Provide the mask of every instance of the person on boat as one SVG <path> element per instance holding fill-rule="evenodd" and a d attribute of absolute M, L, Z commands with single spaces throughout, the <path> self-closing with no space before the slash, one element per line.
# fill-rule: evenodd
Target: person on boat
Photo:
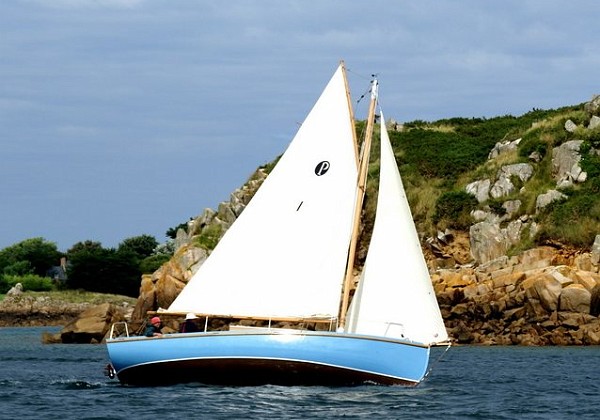
<path fill-rule="evenodd" d="M 160 317 L 156 316 L 152 318 L 151 317 L 150 323 L 147 327 L 144 334 L 147 337 L 158 337 L 162 336 L 161 327 L 161 322 Z"/>
<path fill-rule="evenodd" d="M 200 330 L 194 320 L 197 319 L 196 315 L 193 313 L 188 313 L 185 318 L 184 324 L 183 322 L 180 327 L 180 332 L 183 333 L 199 332 Z"/>

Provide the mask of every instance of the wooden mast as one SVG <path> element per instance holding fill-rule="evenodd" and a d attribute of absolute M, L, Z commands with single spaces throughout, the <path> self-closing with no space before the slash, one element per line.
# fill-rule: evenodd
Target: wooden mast
<path fill-rule="evenodd" d="M 357 195 L 355 203 L 353 227 L 348 256 L 346 272 L 343 286 L 342 299 L 339 317 L 339 328 L 344 328 L 346 324 L 346 319 L 349 303 L 350 287 L 352 282 L 356 251 L 360 227 L 360 221 L 366 187 L 366 182 L 373 132 L 377 99 L 378 82 L 375 78 L 372 82 L 371 93 L 371 98 L 367 120 L 367 125 L 362 153 L 360 161 L 359 175 L 357 187 Z"/>
<path fill-rule="evenodd" d="M 356 131 L 356 127 L 354 114 L 348 81 L 346 70 L 345 63 L 342 59 L 340 62 L 340 66 L 342 70 L 344 83 L 345 83 L 345 88 L 349 113 L 351 122 L 353 141 L 354 146 L 356 163 L 357 167 L 359 166 L 359 158 L 358 141 Z"/>

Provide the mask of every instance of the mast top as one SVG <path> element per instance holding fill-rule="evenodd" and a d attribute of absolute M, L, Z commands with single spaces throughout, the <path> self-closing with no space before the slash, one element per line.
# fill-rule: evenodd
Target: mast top
<path fill-rule="evenodd" d="M 373 100 L 377 101 L 378 99 L 378 82 L 377 75 L 371 75 L 374 77 L 372 81 L 371 82 L 372 85 L 371 90 L 371 100 Z"/>

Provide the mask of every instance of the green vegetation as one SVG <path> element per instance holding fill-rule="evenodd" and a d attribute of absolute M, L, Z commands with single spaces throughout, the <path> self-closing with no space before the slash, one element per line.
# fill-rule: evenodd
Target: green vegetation
<path fill-rule="evenodd" d="M 12 287 L 20 282 L 26 290 L 50 290 L 56 286 L 47 274 L 53 266 L 58 265 L 63 254 L 59 252 L 55 244 L 47 241 L 42 238 L 31 238 L 6 248 L 0 251 L 0 293 L 5 293 Z"/>
<path fill-rule="evenodd" d="M 101 243 L 89 240 L 76 243 L 65 253 L 59 252 L 55 244 L 42 238 L 34 238 L 25 240 L 0 251 L 0 294 L 3 294 L 20 282 L 25 291 L 43 291 L 82 290 L 105 293 L 114 293 L 134 297 L 138 295 L 141 275 L 153 272 L 169 259 L 172 254 L 167 247 L 159 247 L 155 238 L 149 235 L 143 235 L 123 240 L 117 248 L 103 248 Z M 61 267 L 61 259 L 67 263 Z"/>
<path fill-rule="evenodd" d="M 443 178 L 454 181 L 464 170 L 472 170 L 484 161 L 493 144 L 478 144 L 466 136 L 453 132 L 442 132 L 430 130 L 416 129 L 395 136 L 394 146 L 399 145 L 403 151 L 401 164 L 406 165 L 408 170 L 415 171 L 427 178 Z"/>
<path fill-rule="evenodd" d="M 195 244 L 203 249 L 210 250 L 214 249 L 218 242 L 221 236 L 222 232 L 222 227 L 217 224 L 212 224 L 203 229 L 200 235 L 197 236 L 195 240 Z"/>
<path fill-rule="evenodd" d="M 586 247 L 591 245 L 594 241 L 596 235 L 600 233 L 600 201 L 597 194 L 595 196 L 587 192 L 585 188 L 570 191 L 570 197 L 566 200 L 552 204 L 542 214 L 539 219 L 543 226 L 542 230 L 539 237 L 540 240 L 553 240 L 569 244 L 580 247 Z"/>
<path fill-rule="evenodd" d="M 4 292 L 8 291 L 18 283 L 22 284 L 24 290 L 35 291 L 49 291 L 55 289 L 55 285 L 51 279 L 47 277 L 42 277 L 35 274 L 13 275 L 6 274 L 0 277 L 0 289 Z"/>
<path fill-rule="evenodd" d="M 486 209 L 502 217 L 506 212 L 502 205 L 504 201 L 517 199 L 523 202 L 518 214 L 532 214 L 540 229 L 532 240 L 526 232 L 521 243 L 510 252 L 526 249 L 549 240 L 579 247 L 589 247 L 600 230 L 600 155 L 588 153 L 590 149 L 600 149 L 600 129 L 590 130 L 583 128 L 589 119 L 581 104 L 553 110 L 535 109 L 519 117 L 507 115 L 493 118 L 452 118 L 431 122 L 419 120 L 405 123 L 402 131 L 389 133 L 414 217 L 422 233 L 429 235 L 448 227 L 465 231 L 473 222 L 470 215 L 473 209 Z M 535 207 L 537 196 L 556 187 L 556 180 L 552 176 L 551 150 L 567 140 L 583 139 L 581 168 L 589 175 L 587 181 L 572 188 L 569 200 L 551 205 L 537 216 Z M 516 177 L 510 177 L 516 190 L 510 196 L 479 203 L 464 190 L 468 183 L 484 178 L 493 179 L 502 165 L 529 161 L 534 167 L 534 175 L 525 183 Z M 494 160 L 488 160 L 489 153 L 496 143 L 515 140 L 521 138 L 517 151 L 505 154 Z M 569 119 L 579 126 L 572 134 L 564 129 L 565 123 Z M 368 182 L 367 197 L 376 197 L 374 190 L 377 182 Z M 377 173 L 377 163 L 373 162 L 369 173 Z M 535 151 L 538 161 L 534 162 L 530 158 Z"/>
<path fill-rule="evenodd" d="M 6 248 L 0 251 L 0 274 L 17 275 L 35 274 L 39 276 L 45 276 L 47 272 L 50 268 L 58 263 L 62 255 L 57 249 L 56 244 L 47 241 L 42 238 L 31 238 Z"/>
<path fill-rule="evenodd" d="M 461 230 L 468 229 L 473 222 L 470 212 L 478 207 L 478 200 L 472 195 L 464 191 L 449 191 L 441 194 L 436 203 L 435 212 L 433 216 L 433 222 L 438 225 L 442 225 L 442 229 L 447 227 Z"/>
<path fill-rule="evenodd" d="M 188 227 L 187 222 L 185 222 L 173 227 L 168 229 L 166 233 L 166 236 L 172 239 L 176 239 L 177 232 L 179 229 L 183 229 L 186 233 Z"/>

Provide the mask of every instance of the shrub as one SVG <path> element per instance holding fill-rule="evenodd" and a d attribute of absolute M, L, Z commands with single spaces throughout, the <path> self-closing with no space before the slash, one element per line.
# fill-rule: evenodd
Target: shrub
<path fill-rule="evenodd" d="M 600 156 L 593 154 L 587 154 L 582 157 L 581 163 L 581 167 L 587 174 L 589 179 L 600 178 Z"/>
<path fill-rule="evenodd" d="M 21 260 L 23 261 L 18 261 L 4 267 L 3 272 L 5 275 L 19 276 L 33 273 L 33 268 L 30 262 L 26 260 Z"/>
<path fill-rule="evenodd" d="M 144 274 L 150 274 L 154 272 L 162 266 L 166 262 L 170 260 L 170 256 L 166 254 L 161 254 L 157 255 L 153 255 L 148 257 L 144 259 L 140 262 L 140 271 Z"/>
<path fill-rule="evenodd" d="M 422 128 L 426 127 L 429 123 L 423 120 L 413 120 L 415 121 L 406 122 L 403 124 L 405 128 Z"/>
<path fill-rule="evenodd" d="M 477 199 L 472 195 L 464 191 L 453 191 L 442 194 L 437 200 L 435 208 L 435 213 L 432 220 L 437 224 L 441 222 L 447 227 L 459 229 L 467 229 L 472 222 L 471 211 L 475 209 L 478 205 Z"/>
<path fill-rule="evenodd" d="M 501 199 L 492 199 L 494 198 L 487 200 L 487 203 L 491 211 L 495 214 L 499 216 L 503 216 L 506 214 L 506 210 L 503 206 L 504 201 Z"/>
<path fill-rule="evenodd" d="M 528 158 L 531 154 L 535 152 L 539 153 L 542 158 L 547 154 L 548 144 L 540 139 L 541 133 L 541 129 L 535 129 L 530 131 L 523 136 L 518 148 L 519 152 L 519 156 L 524 158 Z"/>
<path fill-rule="evenodd" d="M 173 227 L 169 228 L 166 232 L 165 234 L 168 238 L 175 239 L 177 234 L 178 229 L 182 229 L 186 232 L 187 232 L 188 226 L 187 222 L 185 222 Z"/>
<path fill-rule="evenodd" d="M 428 130 L 416 129 L 403 133 L 395 133 L 395 143 L 404 151 L 402 163 L 415 167 L 419 173 L 428 178 L 457 178 L 461 173 L 474 168 L 485 160 L 489 151 L 488 147 L 482 147 L 467 136 L 451 132 L 440 132 Z"/>
<path fill-rule="evenodd" d="M 211 250 L 215 248 L 217 244 L 221 237 L 222 229 L 220 225 L 214 224 L 208 226 L 204 228 L 199 236 L 195 240 L 196 244 L 201 247 L 207 250 Z"/>
<path fill-rule="evenodd" d="M 587 247 L 593 243 L 595 236 L 600 230 L 600 202 L 586 190 L 582 189 L 577 191 L 569 191 L 570 196 L 568 200 L 553 203 L 547 207 L 544 212 L 540 217 L 543 221 L 542 228 L 538 237 L 538 241 L 553 240 L 574 245 Z"/>
<path fill-rule="evenodd" d="M 526 227 L 523 231 L 521 235 L 521 240 L 507 251 L 507 256 L 514 256 L 518 255 L 527 250 L 535 247 L 535 242 L 531 236 L 531 231 L 530 227 Z"/>
<path fill-rule="evenodd" d="M 143 259 L 152 255 L 155 249 L 158 245 L 157 241 L 154 237 L 150 235 L 145 234 L 139 236 L 128 238 L 124 240 L 119 244 L 118 251 L 129 251 L 134 253 L 139 259 Z"/>
<path fill-rule="evenodd" d="M 596 149 L 600 149 L 600 130 L 597 128 L 593 130 L 588 130 L 586 131 L 587 135 L 587 142 L 589 142 L 590 146 Z"/>
<path fill-rule="evenodd" d="M 0 292 L 5 293 L 18 283 L 21 283 L 24 291 L 48 291 L 56 289 L 51 278 L 43 277 L 33 274 L 27 274 L 22 276 L 14 275 L 7 275 L 3 276 L 3 280 L 0 284 L 0 288 L 3 287 L 7 290 L 0 290 Z"/>

